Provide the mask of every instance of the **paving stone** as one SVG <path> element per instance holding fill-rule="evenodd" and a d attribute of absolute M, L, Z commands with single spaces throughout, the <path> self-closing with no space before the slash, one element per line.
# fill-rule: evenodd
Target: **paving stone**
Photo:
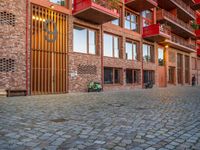
<path fill-rule="evenodd" d="M 88 94 L 82 93 L 59 95 L 35 96 L 23 97 L 0 98 L 0 108 L 1 112 L 0 119 L 1 124 L 0 129 L 0 149 L 5 150 L 13 149 L 18 150 L 32 149 L 37 150 L 49 150 L 54 149 L 61 150 L 65 149 L 70 150 L 82 150 L 80 149 L 92 150 L 96 149 L 101 150 L 128 150 L 155 149 L 161 150 L 172 149 L 181 150 L 200 149 L 200 108 L 200 95 L 199 93 L 200 87 L 172 87 L 164 89 L 154 88 L 150 90 L 142 90 L 95 93 Z M 62 122 L 53 122 L 52 119 L 65 120 Z"/>

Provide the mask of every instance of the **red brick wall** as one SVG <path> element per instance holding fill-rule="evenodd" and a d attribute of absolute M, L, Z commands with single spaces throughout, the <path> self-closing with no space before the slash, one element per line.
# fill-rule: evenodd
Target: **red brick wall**
<path fill-rule="evenodd" d="M 15 62 L 14 68 L 14 72 L 10 72 L 1 71 L 0 74 L 0 89 L 6 89 L 10 88 L 17 89 L 25 89 L 26 87 L 26 62 L 25 64 L 26 57 L 25 53 L 26 51 L 25 44 L 26 44 L 25 40 L 26 28 L 26 0 L 11 0 L 7 1 L 1 1 L 0 4 L 0 12 L 4 12 L 8 14 L 10 13 L 15 16 L 15 24 L 14 26 L 4 23 L 0 24 L 0 59 L 4 58 L 9 59 L 13 59 Z M 12 20 L 8 20 L 6 21 L 10 21 Z"/>

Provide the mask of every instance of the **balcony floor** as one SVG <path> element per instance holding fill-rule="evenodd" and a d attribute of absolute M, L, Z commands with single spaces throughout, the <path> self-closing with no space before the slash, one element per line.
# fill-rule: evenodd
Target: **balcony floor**
<path fill-rule="evenodd" d="M 118 14 L 114 12 L 110 13 L 110 9 L 109 11 L 104 11 L 107 9 L 101 10 L 101 8 L 102 6 L 97 7 L 89 6 L 88 8 L 78 11 L 73 11 L 73 15 L 78 18 L 83 20 L 97 24 L 102 24 L 116 19 L 119 18 L 119 14 Z M 93 5 L 97 6 L 96 4 Z"/>
<path fill-rule="evenodd" d="M 126 2 L 126 6 L 136 11 L 140 12 L 144 10 L 147 10 L 152 8 L 157 7 L 157 3 L 155 1 L 151 0 L 130 0 Z"/>

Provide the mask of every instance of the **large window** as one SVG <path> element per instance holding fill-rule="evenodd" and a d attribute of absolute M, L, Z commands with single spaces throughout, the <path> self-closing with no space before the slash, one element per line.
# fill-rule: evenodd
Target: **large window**
<path fill-rule="evenodd" d="M 149 10 L 146 10 L 142 12 L 143 26 L 144 27 L 148 26 L 152 24 L 153 24 L 153 12 Z"/>
<path fill-rule="evenodd" d="M 125 46 L 126 50 L 126 59 L 129 60 L 139 60 L 139 54 L 137 46 L 137 43 L 136 42 L 128 41 L 127 41 Z"/>
<path fill-rule="evenodd" d="M 158 48 L 158 62 L 159 66 L 163 66 L 164 64 L 164 49 L 160 48 Z"/>
<path fill-rule="evenodd" d="M 119 37 L 113 35 L 105 34 L 104 35 L 104 56 L 119 58 L 120 57 L 119 46 Z"/>
<path fill-rule="evenodd" d="M 126 69 L 126 83 L 129 84 L 135 83 L 138 84 L 140 83 L 140 70 L 136 70 L 135 68 L 135 70 L 131 69 Z"/>
<path fill-rule="evenodd" d="M 130 30 L 138 32 L 139 31 L 138 22 L 138 17 L 134 14 L 130 12 L 126 11 L 125 14 L 125 28 Z"/>
<path fill-rule="evenodd" d="M 65 6 L 66 5 L 65 0 L 49 0 L 49 1 L 54 3 L 57 4 L 62 5 L 60 6 Z"/>
<path fill-rule="evenodd" d="M 120 84 L 121 80 L 121 69 L 111 68 L 105 67 L 104 70 L 104 84 Z"/>
<path fill-rule="evenodd" d="M 76 52 L 92 54 L 96 54 L 96 32 L 93 30 L 92 30 L 85 28 L 77 26 L 75 26 L 74 29 L 73 34 L 74 32 L 73 39 L 73 51 Z"/>
<path fill-rule="evenodd" d="M 143 60 L 146 62 L 154 62 L 154 50 L 153 46 L 147 44 L 143 44 Z"/>
<path fill-rule="evenodd" d="M 155 72 L 150 70 L 144 70 L 143 74 L 144 82 L 145 83 L 151 82 L 155 84 Z"/>

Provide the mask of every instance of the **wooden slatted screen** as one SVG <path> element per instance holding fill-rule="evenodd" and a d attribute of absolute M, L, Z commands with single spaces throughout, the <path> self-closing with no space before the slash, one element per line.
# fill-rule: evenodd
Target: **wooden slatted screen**
<path fill-rule="evenodd" d="M 32 94 L 37 94 L 60 93 L 66 93 L 67 91 L 67 44 L 66 40 L 67 36 L 67 19 L 65 14 L 60 13 L 38 6 L 32 5 L 32 23 L 31 50 L 32 48 L 31 55 L 31 88 Z"/>

